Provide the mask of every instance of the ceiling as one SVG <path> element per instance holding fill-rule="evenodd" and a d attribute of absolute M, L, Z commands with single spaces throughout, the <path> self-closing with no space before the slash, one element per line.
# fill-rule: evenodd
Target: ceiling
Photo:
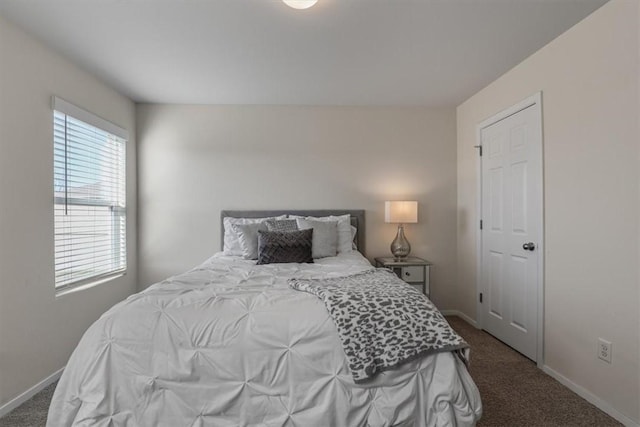
<path fill-rule="evenodd" d="M 607 0 L 321 0 L 309 10 L 294 10 L 277 0 L 0 0 L 0 13 L 137 102 L 159 103 L 248 104 L 453 106 L 457 105 L 601 6 Z"/>

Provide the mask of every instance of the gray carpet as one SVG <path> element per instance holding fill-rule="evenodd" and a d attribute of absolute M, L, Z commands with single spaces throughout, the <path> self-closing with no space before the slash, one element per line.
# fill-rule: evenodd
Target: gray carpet
<path fill-rule="evenodd" d="M 464 337 L 471 346 L 472 351 L 470 372 L 479 388 L 484 408 L 483 417 L 477 425 L 481 427 L 582 427 L 591 426 L 604 427 L 622 425 L 538 369 L 535 364 L 488 334 L 477 330 L 458 317 L 447 317 L 453 328 Z M 45 426 L 48 406 L 56 384 L 52 384 L 9 414 L 0 419 L 0 427 L 32 427 Z"/>
<path fill-rule="evenodd" d="M 450 324 L 471 345 L 471 362 L 469 370 L 480 391 L 483 404 L 483 416 L 478 425 L 484 427 L 527 427 L 580 427 L 593 426 L 602 427 L 622 425 L 537 368 L 536 364 L 485 332 L 476 329 L 460 318 L 448 317 Z"/>
<path fill-rule="evenodd" d="M 0 427 L 35 427 L 44 426 L 46 422 L 49 403 L 50 402 L 57 382 L 50 385 L 37 394 L 31 399 L 0 419 Z"/>

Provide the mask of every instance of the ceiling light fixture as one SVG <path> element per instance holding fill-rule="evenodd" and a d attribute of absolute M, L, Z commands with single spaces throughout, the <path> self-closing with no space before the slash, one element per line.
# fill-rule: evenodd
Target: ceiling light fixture
<path fill-rule="evenodd" d="M 307 9 L 311 7 L 316 4 L 318 0 L 283 0 L 284 3 L 290 7 L 296 9 Z"/>

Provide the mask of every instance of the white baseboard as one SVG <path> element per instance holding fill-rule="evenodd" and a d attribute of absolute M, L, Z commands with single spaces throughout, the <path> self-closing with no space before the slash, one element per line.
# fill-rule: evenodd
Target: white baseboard
<path fill-rule="evenodd" d="M 64 367 L 63 367 L 27 390 L 8 402 L 1 406 L 0 407 L 0 418 L 1 418 L 22 404 L 30 399 L 36 394 L 45 388 L 59 379 L 62 374 Z"/>
<path fill-rule="evenodd" d="M 478 326 L 477 322 L 464 313 L 460 311 L 456 310 L 441 310 L 441 313 L 446 316 L 455 316 L 460 318 L 464 320 L 471 325 L 477 329 L 479 327 Z"/>
<path fill-rule="evenodd" d="M 608 403 L 604 401 L 584 388 L 576 384 L 561 374 L 546 365 L 542 369 L 543 371 L 574 392 L 589 402 L 627 427 L 640 427 L 640 424 L 631 419 L 614 408 Z"/>

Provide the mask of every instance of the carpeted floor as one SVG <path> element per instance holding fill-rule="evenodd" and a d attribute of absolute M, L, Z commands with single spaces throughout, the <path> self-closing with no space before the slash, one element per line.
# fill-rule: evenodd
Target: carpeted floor
<path fill-rule="evenodd" d="M 37 427 L 44 426 L 46 422 L 49 403 L 50 402 L 57 382 L 50 385 L 37 394 L 31 399 L 20 406 L 2 418 L 0 418 L 0 427 Z"/>
<path fill-rule="evenodd" d="M 477 330 L 458 317 L 448 317 L 452 327 L 465 338 L 472 348 L 470 372 L 479 388 L 483 403 L 484 411 L 478 427 L 557 427 L 618 426 L 622 425 L 538 369 L 535 364 L 488 334 Z M 0 419 L 0 427 L 32 427 L 45 426 L 48 406 L 56 384 L 52 384 L 27 402 L 4 417 Z"/>
<path fill-rule="evenodd" d="M 476 329 L 458 317 L 447 317 L 450 324 L 471 345 L 471 355 L 470 372 L 479 389 L 483 404 L 483 415 L 477 426 L 508 427 L 552 427 L 622 426 L 618 422 L 583 399 L 537 368 L 536 364 L 485 332 Z"/>

